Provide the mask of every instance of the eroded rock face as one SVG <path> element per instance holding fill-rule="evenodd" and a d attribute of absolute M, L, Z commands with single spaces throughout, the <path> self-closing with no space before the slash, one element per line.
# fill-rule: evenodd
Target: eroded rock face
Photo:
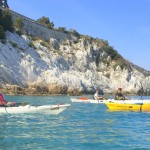
<path fill-rule="evenodd" d="M 101 47 L 101 43 L 97 44 L 97 42 L 89 42 L 82 38 L 77 42 L 72 39 L 66 39 L 63 41 L 59 41 L 51 38 L 47 44 L 47 46 L 43 46 L 39 40 L 34 41 L 30 39 L 24 35 L 21 37 L 13 33 L 7 32 L 7 42 L 4 44 L 0 42 L 0 83 L 4 86 L 8 83 L 13 85 L 17 85 L 23 89 L 23 93 L 28 93 L 35 94 L 39 93 L 46 94 L 61 94 L 78 95 L 82 93 L 94 93 L 96 88 L 101 88 L 107 93 L 113 93 L 119 87 L 123 88 L 125 92 L 130 93 L 136 93 L 141 88 L 143 88 L 145 92 L 149 94 L 150 84 L 150 77 L 145 77 L 143 73 L 140 72 L 134 68 L 126 69 L 122 69 L 118 66 L 114 70 L 110 56 L 107 56 L 105 52 Z M 34 45 L 34 47 L 30 46 L 31 41 Z"/>
<path fill-rule="evenodd" d="M 128 93 L 137 93 L 137 92 L 142 86 L 142 81 L 141 81 L 144 77 L 144 75 L 136 70 L 134 69 L 131 71 L 124 69 L 123 70 L 118 66 L 115 71 L 113 69 L 111 72 L 110 78 L 111 78 L 113 86 L 117 89 L 119 87 L 123 88 L 124 91 Z"/>
<path fill-rule="evenodd" d="M 145 77 L 144 79 L 143 77 L 142 84 L 142 88 L 144 95 L 150 95 L 150 77 Z"/>

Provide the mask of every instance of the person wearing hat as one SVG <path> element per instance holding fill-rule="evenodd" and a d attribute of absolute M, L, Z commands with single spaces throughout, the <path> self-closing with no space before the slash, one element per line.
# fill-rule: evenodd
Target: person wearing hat
<path fill-rule="evenodd" d="M 115 99 L 118 100 L 129 100 L 129 98 L 125 97 L 122 93 L 122 88 L 118 88 L 118 89 L 115 95 Z"/>

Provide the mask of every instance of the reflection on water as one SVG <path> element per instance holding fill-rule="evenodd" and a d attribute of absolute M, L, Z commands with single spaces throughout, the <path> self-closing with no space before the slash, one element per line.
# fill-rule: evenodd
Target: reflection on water
<path fill-rule="evenodd" d="M 70 99 L 70 97 L 64 96 L 41 97 L 35 96 L 36 97 L 24 96 L 16 97 L 6 96 L 11 101 L 12 99 L 18 101 L 16 102 L 25 101 L 29 102 L 32 104 L 37 104 L 41 105 L 46 104 L 51 104 L 64 103 L 70 103 L 72 104 L 71 107 L 59 115 L 39 114 L 29 114 L 7 115 L 0 115 L 0 149 L 4 150 L 33 149 L 39 150 L 48 149 L 58 149 L 63 150 L 67 149 L 72 150 L 81 149 L 85 150 L 86 149 L 123 149 L 149 149 L 150 145 L 150 114 L 146 112 L 134 112 L 130 111 L 120 112 L 114 112 L 108 111 L 107 107 L 103 104 L 94 104 L 71 103 Z"/>

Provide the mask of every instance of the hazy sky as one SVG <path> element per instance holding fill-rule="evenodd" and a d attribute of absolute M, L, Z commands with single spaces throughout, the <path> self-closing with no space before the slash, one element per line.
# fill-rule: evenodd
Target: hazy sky
<path fill-rule="evenodd" d="M 150 71 L 150 0 L 8 0 L 9 7 L 13 10 L 26 16 L 36 20 L 37 19 L 43 16 L 49 17 L 51 21 L 53 21 L 56 27 L 65 27 L 69 30 L 70 29 L 76 29 L 79 33 L 92 36 L 93 37 L 97 37 L 101 39 L 108 40 L 109 44 L 115 48 L 124 58 Z"/>

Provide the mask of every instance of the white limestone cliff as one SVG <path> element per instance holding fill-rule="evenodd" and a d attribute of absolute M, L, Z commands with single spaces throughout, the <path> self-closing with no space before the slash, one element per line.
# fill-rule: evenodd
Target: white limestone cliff
<path fill-rule="evenodd" d="M 114 70 L 110 56 L 107 56 L 105 51 L 101 49 L 102 43 L 98 43 L 95 41 L 90 42 L 84 38 L 79 39 L 77 43 L 74 39 L 63 39 L 62 41 L 52 38 L 45 45 L 41 39 L 33 40 L 25 35 L 20 36 L 15 33 L 7 32 L 6 37 L 6 43 L 0 42 L 0 82 L 3 86 L 7 84 L 17 85 L 21 87 L 36 87 L 38 86 L 47 87 L 48 93 L 56 94 L 59 93 L 71 93 L 69 92 L 84 93 L 93 92 L 97 88 L 102 88 L 104 92 L 111 93 L 115 91 L 118 87 L 122 87 L 126 92 L 131 93 L 136 93 L 141 87 L 145 87 L 146 89 L 150 87 L 149 77 L 145 77 L 143 73 L 134 68 L 128 69 L 121 69 L 119 65 Z M 96 59 L 102 58 L 109 62 L 110 60 L 110 65 L 106 65 L 108 64 L 101 60 L 97 66 Z"/>

